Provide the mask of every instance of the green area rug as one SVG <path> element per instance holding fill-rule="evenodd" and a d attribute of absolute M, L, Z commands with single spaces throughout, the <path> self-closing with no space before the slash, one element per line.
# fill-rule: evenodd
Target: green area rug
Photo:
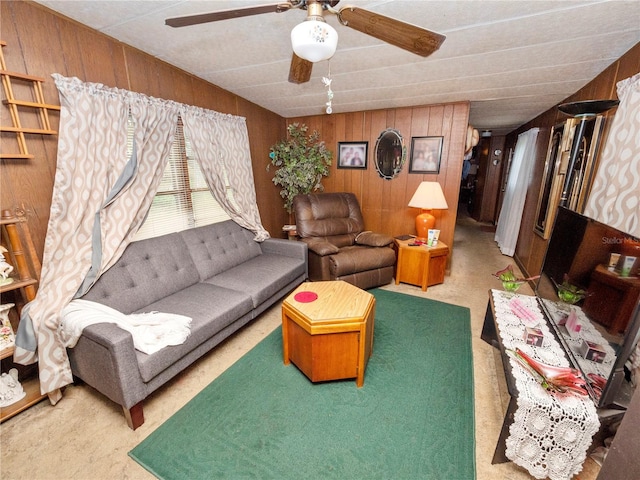
<path fill-rule="evenodd" d="M 475 478 L 473 377 L 469 309 L 378 289 L 370 291 L 377 297 L 373 354 L 368 364 L 363 387 L 358 390 L 353 379 L 313 384 L 292 364 L 284 367 L 282 359 L 282 336 L 280 327 L 234 364 L 128 454 L 160 479 L 314 479 L 325 478 L 348 479 L 423 479 L 470 480 Z"/>

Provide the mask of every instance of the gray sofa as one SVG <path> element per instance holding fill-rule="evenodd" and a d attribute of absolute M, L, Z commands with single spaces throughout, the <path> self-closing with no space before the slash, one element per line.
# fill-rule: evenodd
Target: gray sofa
<path fill-rule="evenodd" d="M 229 221 L 131 243 L 117 263 L 104 273 L 83 299 L 105 304 L 125 314 L 154 311 L 184 315 L 192 317 L 191 332 L 185 343 L 164 348 L 150 356 L 135 350 L 131 334 L 111 323 L 98 323 L 85 328 L 76 346 L 68 349 L 72 372 L 78 378 L 122 406 L 129 426 L 134 430 L 144 422 L 143 400 L 153 392 L 236 331 L 278 301 L 307 278 L 307 244 L 281 239 L 269 239 L 261 243 L 254 242 L 253 233 Z"/>

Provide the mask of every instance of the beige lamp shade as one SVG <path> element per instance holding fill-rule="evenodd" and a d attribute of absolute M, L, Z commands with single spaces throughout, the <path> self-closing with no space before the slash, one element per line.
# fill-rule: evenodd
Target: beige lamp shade
<path fill-rule="evenodd" d="M 423 211 L 416 217 L 416 230 L 418 239 L 426 239 L 428 235 L 428 230 L 434 228 L 435 224 L 435 217 L 429 212 L 434 209 L 449 209 L 441 187 L 438 182 L 428 182 L 426 181 L 421 183 L 408 204 L 408 207 L 419 208 Z"/>

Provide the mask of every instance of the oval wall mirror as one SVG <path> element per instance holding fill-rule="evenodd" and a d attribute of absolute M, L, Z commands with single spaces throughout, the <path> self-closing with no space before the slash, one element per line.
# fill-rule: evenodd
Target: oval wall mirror
<path fill-rule="evenodd" d="M 396 177 L 401 171 L 405 161 L 406 155 L 406 149 L 403 138 L 397 130 L 389 128 L 383 131 L 378 138 L 376 142 L 375 155 L 375 166 L 380 176 L 385 179 L 390 180 Z"/>

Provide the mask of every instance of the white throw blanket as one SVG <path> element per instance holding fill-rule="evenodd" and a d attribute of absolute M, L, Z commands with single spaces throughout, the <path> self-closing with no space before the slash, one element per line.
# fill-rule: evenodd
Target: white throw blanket
<path fill-rule="evenodd" d="M 143 353 L 152 354 L 169 345 L 178 345 L 184 343 L 190 333 L 191 318 L 186 316 L 157 312 L 150 312 L 126 315 L 114 309 L 99 303 L 80 299 L 74 299 L 62 310 L 62 319 L 59 329 L 60 336 L 66 347 L 75 347 L 85 327 L 98 323 L 114 323 L 119 327 L 131 333 L 135 348 Z"/>

